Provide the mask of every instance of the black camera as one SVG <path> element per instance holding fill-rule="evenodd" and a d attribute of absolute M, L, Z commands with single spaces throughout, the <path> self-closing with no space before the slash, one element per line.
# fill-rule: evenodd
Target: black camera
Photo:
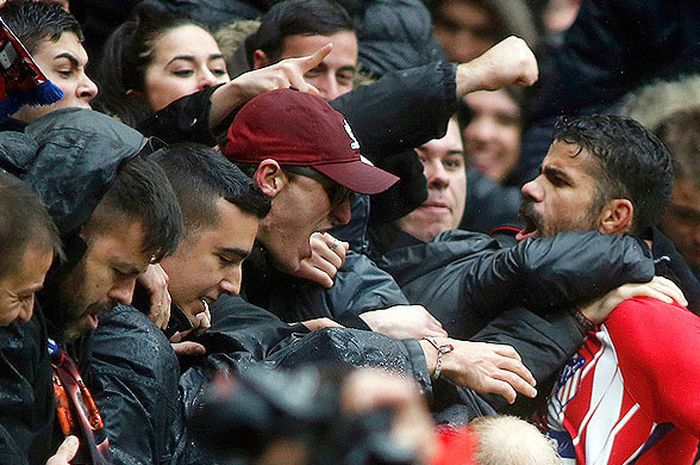
<path fill-rule="evenodd" d="M 305 452 L 305 465 L 407 465 L 416 463 L 414 452 L 395 444 L 390 435 L 393 414 L 386 409 L 361 415 L 349 415 L 342 412 L 339 405 L 339 393 L 344 377 L 336 370 L 321 370 L 315 367 L 307 367 L 294 371 L 271 370 L 258 366 L 244 368 L 234 376 L 216 379 L 190 419 L 189 426 L 194 438 L 203 446 L 223 458 L 237 458 L 252 462 L 277 441 L 290 440 L 303 445 Z"/>

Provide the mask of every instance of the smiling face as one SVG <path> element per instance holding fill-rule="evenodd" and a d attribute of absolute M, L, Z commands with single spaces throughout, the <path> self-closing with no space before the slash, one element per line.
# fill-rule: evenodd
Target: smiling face
<path fill-rule="evenodd" d="M 601 200 L 596 198 L 597 179 L 596 174 L 597 163 L 587 151 L 581 149 L 578 145 L 556 140 L 551 146 L 542 164 L 541 173 L 538 177 L 523 186 L 522 191 L 524 198 L 521 213 L 527 227 L 517 235 L 518 241 L 527 237 L 552 236 L 563 231 L 584 231 L 599 230 L 599 217 L 602 209 Z"/>
<path fill-rule="evenodd" d="M 164 259 L 162 265 L 170 279 L 169 290 L 175 303 L 192 317 L 204 310 L 203 300 L 209 303 L 214 301 L 223 293 L 238 295 L 241 284 L 241 268 L 243 261 L 251 251 L 258 229 L 258 218 L 243 211 L 238 207 L 222 198 L 216 200 L 218 215 L 218 222 L 201 230 L 192 231 L 178 247 L 173 255 Z"/>
<path fill-rule="evenodd" d="M 397 225 L 399 229 L 421 240 L 428 242 L 441 232 L 457 228 L 461 220 L 464 211 L 466 200 L 466 175 L 463 149 L 458 125 L 454 119 L 449 122 L 447 134 L 441 139 L 433 140 L 420 147 L 416 150 L 423 165 L 424 173 L 428 182 L 428 199 L 417 209 L 397 221 Z"/>
<path fill-rule="evenodd" d="M 150 255 L 143 251 L 144 230 L 141 222 L 120 217 L 120 221 L 111 222 L 111 226 L 104 224 L 98 227 L 92 221 L 83 228 L 80 235 L 87 245 L 86 252 L 78 263 L 68 274 L 59 286 L 54 307 L 58 313 L 49 316 L 59 332 L 58 337 L 71 340 L 97 327 L 98 316 L 118 304 L 129 305 L 131 301 L 137 276 L 145 271 L 149 262 Z"/>
<path fill-rule="evenodd" d="M 4 326 L 17 321 L 27 322 L 32 317 L 36 292 L 40 290 L 43 285 L 45 276 L 53 260 L 53 251 L 40 241 L 30 240 L 25 249 L 21 262 L 15 271 L 0 279 L 0 326 Z"/>
<path fill-rule="evenodd" d="M 465 148 L 470 164 L 491 179 L 497 182 L 502 182 L 506 177 L 517 165 L 520 152 L 521 130 L 521 120 L 520 109 L 514 100 L 503 90 L 493 92 L 483 91 L 468 94 L 465 99 L 471 110 L 472 116 L 471 120 L 464 130 Z"/>
<path fill-rule="evenodd" d="M 220 83 L 224 83 L 230 81 L 226 68 L 226 63 L 216 42 L 210 33 L 195 25 L 184 25 L 175 28 L 163 34 L 153 41 L 153 60 L 146 69 L 144 81 L 145 85 L 144 92 L 149 104 L 154 111 L 160 110 L 179 98 L 191 94 Z"/>
<path fill-rule="evenodd" d="M 98 92 L 97 85 L 84 73 L 89 59 L 87 54 L 76 34 L 72 32 L 66 31 L 60 37 L 58 41 L 54 42 L 48 38 L 40 42 L 33 54 L 34 59 L 48 79 L 60 88 L 64 94 L 63 100 L 48 106 L 24 107 L 13 116 L 20 121 L 29 122 L 53 111 L 63 108 L 91 108 L 90 102 L 94 99 Z"/>

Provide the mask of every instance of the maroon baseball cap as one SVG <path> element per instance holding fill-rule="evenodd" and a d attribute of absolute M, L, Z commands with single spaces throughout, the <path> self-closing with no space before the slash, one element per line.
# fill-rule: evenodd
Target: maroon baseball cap
<path fill-rule="evenodd" d="M 227 141 L 221 152 L 232 162 L 256 164 L 266 159 L 272 159 L 283 165 L 308 166 L 354 192 L 365 194 L 376 194 L 384 191 L 397 182 L 399 178 L 374 166 L 361 156 L 358 142 L 345 118 L 321 98 L 292 89 L 279 89 L 259 95 L 246 104 L 236 116 L 227 133 Z"/>

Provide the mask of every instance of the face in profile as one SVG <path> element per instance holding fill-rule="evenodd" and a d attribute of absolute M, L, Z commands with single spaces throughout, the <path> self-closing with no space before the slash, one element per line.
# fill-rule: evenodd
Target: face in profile
<path fill-rule="evenodd" d="M 404 217 L 398 220 L 397 225 L 399 229 L 410 234 L 415 237 L 426 242 L 430 241 L 441 232 L 457 228 L 463 215 L 466 201 L 466 175 L 463 146 L 458 125 L 453 118 L 449 123 L 446 135 L 441 139 L 432 140 L 415 150 L 423 164 L 423 171 L 428 183 L 428 199 L 418 208 Z"/>
<path fill-rule="evenodd" d="M 0 326 L 5 326 L 14 322 L 27 322 L 32 318 L 35 299 L 35 294 L 42 288 L 45 276 L 53 260 L 53 250 L 40 241 L 30 239 L 26 245 L 15 270 L 0 278 Z"/>
<path fill-rule="evenodd" d="M 144 231 L 140 221 L 129 220 L 120 216 L 118 220 L 108 224 L 96 225 L 94 219 L 83 228 L 80 235 L 87 245 L 87 250 L 79 262 L 67 275 L 57 288 L 55 299 L 56 304 L 51 306 L 56 310 L 50 317 L 52 323 L 57 329 L 57 336 L 66 339 L 73 339 L 97 328 L 99 315 L 119 304 L 127 305 L 131 303 L 136 279 L 148 267 L 150 255 L 143 251 Z"/>
<path fill-rule="evenodd" d="M 334 191 L 337 184 L 327 178 L 314 179 L 310 177 L 299 175 L 286 175 L 277 171 L 277 182 L 268 177 L 268 182 L 274 182 L 278 186 L 271 195 L 271 190 L 259 185 L 264 192 L 273 198 L 270 212 L 261 223 L 259 239 L 270 255 L 276 267 L 285 273 L 294 274 L 298 269 L 302 259 L 310 256 L 311 252 L 309 242 L 311 234 L 315 232 L 324 232 L 338 225 L 347 224 L 350 220 L 350 201 L 348 197 L 341 198 L 332 203 L 329 193 Z M 266 162 L 262 162 L 259 172 Z M 256 174 L 256 180 L 260 179 Z"/>
<path fill-rule="evenodd" d="M 464 130 L 465 148 L 470 165 L 482 172 L 489 178 L 496 182 L 502 182 L 516 167 L 519 159 L 521 144 L 521 114 L 517 103 L 503 90 L 493 92 L 485 91 L 475 92 L 467 95 L 465 99 L 470 108 L 472 116 L 470 121 Z"/>
<path fill-rule="evenodd" d="M 227 71 L 225 61 L 216 42 L 210 33 L 195 25 L 184 25 L 175 28 L 161 35 L 153 41 L 153 59 L 146 69 L 144 79 L 145 87 L 142 91 L 150 106 L 155 111 L 160 110 L 181 97 L 192 94 L 220 83 L 225 83 L 230 80 Z"/>
<path fill-rule="evenodd" d="M 96 84 L 86 75 L 85 71 L 88 61 L 87 53 L 75 33 L 66 31 L 60 37 L 58 41 L 48 39 L 41 41 L 32 55 L 34 59 L 48 79 L 61 89 L 64 95 L 63 100 L 48 106 L 24 107 L 13 116 L 20 121 L 28 122 L 61 108 L 91 108 L 90 102 L 95 98 L 98 92 Z"/>
<path fill-rule="evenodd" d="M 205 226 L 188 234 L 178 247 L 173 255 L 164 259 L 162 265 L 170 279 L 169 288 L 173 301 L 189 315 L 193 316 L 204 310 L 205 303 L 215 302 L 222 293 L 237 295 L 240 291 L 243 261 L 250 254 L 258 229 L 258 220 L 255 216 L 245 212 L 238 207 L 220 197 L 217 201 L 218 222 L 210 226 Z"/>
<path fill-rule="evenodd" d="M 524 199 L 521 209 L 521 215 L 527 226 L 517 235 L 519 241 L 528 237 L 553 236 L 562 231 L 591 231 L 599 229 L 598 221 L 602 206 L 596 198 L 596 162 L 585 149 L 581 149 L 578 145 L 556 140 L 551 146 L 541 166 L 541 175 L 523 186 L 522 191 Z"/>

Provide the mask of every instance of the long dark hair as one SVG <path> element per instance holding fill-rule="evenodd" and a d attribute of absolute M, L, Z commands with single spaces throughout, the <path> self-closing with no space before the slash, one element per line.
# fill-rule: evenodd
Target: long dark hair
<path fill-rule="evenodd" d="M 100 63 L 98 80 L 100 93 L 93 103 L 95 109 L 116 117 L 126 124 L 135 127 L 154 112 L 143 95 L 126 94 L 130 90 L 142 93 L 145 88 L 145 74 L 154 57 L 154 42 L 165 33 L 184 25 L 195 25 L 207 29 L 187 18 L 174 15 L 148 5 L 138 5 L 128 19 L 111 34 L 105 45 Z"/>

